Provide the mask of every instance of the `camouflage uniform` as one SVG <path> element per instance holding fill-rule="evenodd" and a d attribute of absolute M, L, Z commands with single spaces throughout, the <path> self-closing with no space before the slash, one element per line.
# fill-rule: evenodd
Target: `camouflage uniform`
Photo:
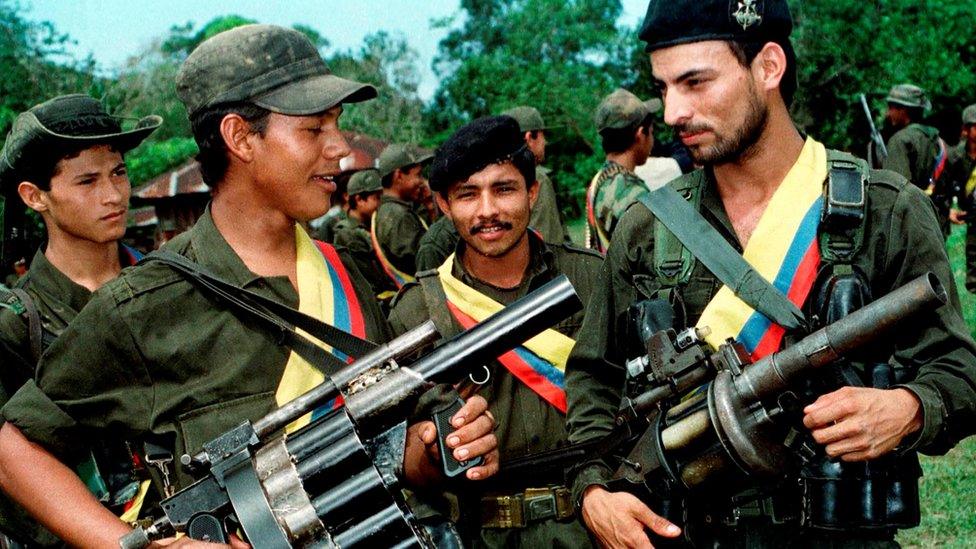
<path fill-rule="evenodd" d="M 969 155 L 967 148 L 967 139 L 963 138 L 959 144 L 950 150 L 944 177 L 946 187 L 950 189 L 957 202 L 959 209 L 967 213 L 965 219 L 967 227 L 965 248 L 966 262 L 966 287 L 969 292 L 976 293 L 976 189 L 969 186 L 971 179 L 976 184 L 976 159 Z M 968 127 L 976 126 L 976 105 L 971 105 L 963 111 L 963 126 Z"/>

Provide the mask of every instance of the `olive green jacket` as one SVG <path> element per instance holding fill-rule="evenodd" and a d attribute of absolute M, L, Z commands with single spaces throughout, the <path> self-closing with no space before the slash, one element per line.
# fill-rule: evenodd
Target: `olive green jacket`
<path fill-rule="evenodd" d="M 88 305 L 50 348 L 38 366 L 36 378 L 23 386 L 3 408 L 3 416 L 33 441 L 64 457 L 94 434 L 107 434 L 118 439 L 138 441 L 152 438 L 176 455 L 197 453 L 201 445 L 245 420 L 255 420 L 275 407 L 275 392 L 291 351 L 277 343 L 277 337 L 198 290 L 180 274 L 160 263 L 149 263 L 129 269 L 95 293 Z M 186 256 L 219 277 L 290 306 L 297 307 L 298 295 L 287 277 L 262 277 L 251 273 L 216 228 L 208 210 L 191 230 L 168 242 L 166 249 Z M 378 343 L 389 339 L 390 332 L 369 287 L 347 253 L 339 251 L 363 309 L 367 338 Z M 184 486 L 192 479 L 177 467 L 176 486 Z"/>
<path fill-rule="evenodd" d="M 928 188 L 935 166 L 936 158 L 939 152 L 939 139 L 938 130 L 929 126 L 913 123 L 895 133 L 889 140 L 887 144 L 888 155 L 884 163 L 884 169 L 895 171 L 923 190 Z"/>
<path fill-rule="evenodd" d="M 536 178 L 539 184 L 539 190 L 536 202 L 532 209 L 530 220 L 530 226 L 539 232 L 547 243 L 558 244 L 570 241 L 562 220 L 553 184 L 548 176 L 549 170 L 541 166 L 536 166 Z"/>
<path fill-rule="evenodd" d="M 416 259 L 418 272 L 434 269 L 441 265 L 444 261 L 455 249 L 459 240 L 459 234 L 451 219 L 447 216 L 443 216 L 431 224 L 420 241 Z"/>
<path fill-rule="evenodd" d="M 958 202 L 958 207 L 970 214 L 966 219 L 971 224 L 976 222 L 976 212 L 972 211 L 975 205 L 973 194 L 966 194 L 966 186 L 976 167 L 976 160 L 969 156 L 966 150 L 966 143 L 963 139 L 959 144 L 950 150 L 944 176 L 948 188 L 952 190 Z"/>
<path fill-rule="evenodd" d="M 358 221 L 344 213 L 343 218 L 334 225 L 334 244 L 347 250 L 360 272 L 373 289 L 374 295 L 379 296 L 387 292 L 395 293 L 397 289 L 393 282 L 383 269 L 373 248 L 369 230 Z"/>
<path fill-rule="evenodd" d="M 469 379 L 459 379 L 461 392 L 472 388 L 486 399 L 498 426 L 496 431 L 501 463 L 516 457 L 564 446 L 568 443 L 564 415 L 539 396 L 496 361 L 487 366 L 490 378 L 486 384 L 473 387 Z M 459 280 L 503 305 L 507 305 L 561 274 L 567 275 L 585 304 L 591 294 L 602 261 L 597 253 L 564 244 L 549 245 L 530 232 L 532 256 L 524 278 L 517 287 L 510 289 L 497 288 L 476 279 L 467 273 L 460 258 L 466 245 L 460 240 L 451 271 Z M 581 524 L 577 521 L 559 522 L 548 520 L 520 529 L 482 529 L 474 546 L 513 547 L 588 546 L 589 541 Z M 390 317 L 390 323 L 395 333 L 401 334 L 431 318 L 421 284 L 417 282 L 405 285 L 394 302 Z M 491 478 L 465 487 L 465 495 L 471 495 L 471 490 L 510 494 L 528 488 L 564 484 L 563 470 L 554 470 L 538 474 L 531 482 L 525 479 L 502 484 Z M 581 325 L 583 313 L 579 312 L 553 327 L 567 336 L 574 337 Z M 479 381 L 485 372 L 472 367 L 472 376 Z M 437 276 L 436 271 L 418 273 L 420 278 Z M 452 317 L 451 322 L 458 334 L 462 329 Z M 443 314 L 449 315 L 445 304 Z M 441 334 L 449 338 L 452 334 Z"/>
<path fill-rule="evenodd" d="M 920 398 L 924 415 L 923 429 L 905 442 L 907 447 L 930 453 L 943 453 L 976 428 L 976 348 L 961 314 L 959 299 L 931 202 L 916 188 L 890 172 L 882 178 L 874 171 L 867 189 L 867 215 L 865 243 L 853 264 L 867 275 L 873 296 L 882 296 L 926 272 L 932 270 L 950 294 L 950 302 L 925 321 L 915 322 L 885 340 L 890 345 L 877 345 L 870 360 L 895 361 L 914 373 L 914 379 L 903 385 Z M 578 442 L 596 438 L 610 432 L 626 378 L 623 366 L 627 358 L 624 349 L 633 348 L 633 342 L 623 341 L 627 310 L 636 300 L 654 298 L 661 285 L 654 271 L 654 217 L 647 208 L 640 204 L 630 207 L 617 227 L 567 370 L 568 420 L 571 440 Z M 743 252 L 710 175 L 702 169 L 668 183 L 678 189 L 704 184 L 701 208 L 703 216 L 738 252 Z M 722 284 L 697 260 L 689 280 L 681 290 L 686 326 L 693 326 Z M 586 486 L 606 483 L 614 464 L 596 460 L 577 469 L 573 495 L 578 499 Z"/>
<path fill-rule="evenodd" d="M 426 230 L 425 224 L 414 210 L 411 204 L 383 193 L 380 205 L 374 214 L 377 240 L 387 260 L 400 271 L 412 276 L 416 271 L 416 256 L 420 240 Z"/>

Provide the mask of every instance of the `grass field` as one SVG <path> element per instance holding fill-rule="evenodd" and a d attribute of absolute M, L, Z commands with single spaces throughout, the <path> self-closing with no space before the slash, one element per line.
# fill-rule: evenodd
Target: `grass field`
<path fill-rule="evenodd" d="M 921 462 L 924 473 L 921 483 L 921 497 L 922 521 L 920 527 L 899 533 L 898 540 L 904 547 L 940 547 L 961 548 L 976 547 L 976 436 L 964 441 L 945 456 L 934 458 L 922 456 Z M 976 336 L 976 296 L 965 291 L 964 287 L 965 269 L 964 249 L 965 227 L 955 226 L 948 242 L 949 256 L 959 290 L 963 313 L 972 331 Z M 574 241 L 582 243 L 585 225 L 582 218 L 569 223 L 569 230 Z"/>

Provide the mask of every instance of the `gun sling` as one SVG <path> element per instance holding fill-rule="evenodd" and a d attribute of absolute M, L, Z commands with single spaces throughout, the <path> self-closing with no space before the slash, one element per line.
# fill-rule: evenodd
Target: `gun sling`
<path fill-rule="evenodd" d="M 741 300 L 754 309 L 788 330 L 793 330 L 806 326 L 806 319 L 802 312 L 776 288 L 764 278 L 735 250 L 715 230 L 670 184 L 639 196 L 640 202 L 652 212 L 706 267 Z"/>

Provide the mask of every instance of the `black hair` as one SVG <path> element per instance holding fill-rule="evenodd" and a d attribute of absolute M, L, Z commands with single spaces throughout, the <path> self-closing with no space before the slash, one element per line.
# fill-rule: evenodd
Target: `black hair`
<path fill-rule="evenodd" d="M 375 194 L 380 194 L 382 191 L 373 191 L 367 192 L 358 193 L 354 195 L 348 195 L 347 204 L 350 210 L 356 209 L 358 204 L 360 200 L 363 200 Z"/>
<path fill-rule="evenodd" d="M 777 44 L 783 49 L 786 56 L 787 66 L 779 87 L 781 95 L 787 107 L 791 105 L 798 85 L 797 76 L 797 63 L 795 51 L 789 38 L 771 41 Z M 733 54 L 743 67 L 749 68 L 754 60 L 769 41 L 727 41 Z"/>
<path fill-rule="evenodd" d="M 536 167 L 534 154 L 524 145 L 509 156 L 498 159 L 495 163 L 500 163 L 511 162 L 523 177 L 525 182 L 526 190 L 536 181 L 535 169 Z M 447 185 L 437 191 L 447 201 L 449 189 L 451 185 Z M 486 168 L 487 164 L 469 173 L 468 177 Z M 459 182 L 455 181 L 452 185 Z"/>
<path fill-rule="evenodd" d="M 393 176 L 396 170 L 395 169 L 388 174 L 387 174 L 381 178 L 381 184 L 384 189 L 391 189 L 393 182 Z"/>
<path fill-rule="evenodd" d="M 18 167 L 13 179 L 14 184 L 8 189 L 8 194 L 12 196 L 17 194 L 16 184 L 22 181 L 29 181 L 43 191 L 50 191 L 51 180 L 59 174 L 59 166 L 61 161 L 77 157 L 84 151 L 98 146 L 107 145 L 114 151 L 118 152 L 118 148 L 110 141 L 94 143 L 90 142 L 70 144 L 62 142 L 55 144 L 48 142 L 40 142 L 24 151 L 23 165 Z"/>
<path fill-rule="evenodd" d="M 646 134 L 650 134 L 653 118 L 653 114 L 649 114 L 639 122 L 622 128 L 606 128 L 600 131 L 601 143 L 604 152 L 608 154 L 624 152 L 633 145 L 635 141 L 635 133 L 639 128 L 643 128 Z"/>
<path fill-rule="evenodd" d="M 239 102 L 214 106 L 198 112 L 192 116 L 190 120 L 193 134 L 199 149 L 196 159 L 199 163 L 203 179 L 211 188 L 215 188 L 217 184 L 224 176 L 229 165 L 229 160 L 227 147 L 220 130 L 221 123 L 226 116 L 232 114 L 237 114 L 251 126 L 252 131 L 262 136 L 266 130 L 270 111 L 248 102 Z"/>
<path fill-rule="evenodd" d="M 535 139 L 537 139 L 540 133 L 542 133 L 546 130 L 540 129 L 535 129 L 537 130 L 532 130 L 528 132 L 530 134 L 530 138 Z"/>

